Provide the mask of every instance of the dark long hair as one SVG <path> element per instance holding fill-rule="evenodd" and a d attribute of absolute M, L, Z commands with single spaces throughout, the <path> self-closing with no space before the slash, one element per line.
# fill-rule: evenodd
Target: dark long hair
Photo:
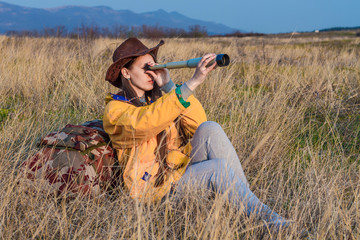
<path fill-rule="evenodd" d="M 120 91 L 116 94 L 122 96 L 130 100 L 131 104 L 137 107 L 140 107 L 145 105 L 150 104 L 150 100 L 154 102 L 162 96 L 162 92 L 156 82 L 154 82 L 154 86 L 152 90 L 148 91 L 145 91 L 145 96 L 146 104 L 141 102 L 138 97 L 134 89 L 130 86 L 130 81 L 123 76 L 122 77 L 121 71 L 116 82 L 120 82 Z M 166 162 L 167 156 L 167 146 L 168 140 L 166 130 L 164 130 L 157 135 L 157 143 L 158 145 L 154 153 L 159 164 L 159 169 L 157 175 L 156 173 L 155 187 L 159 187 L 159 186 L 163 185 L 165 178 L 166 173 L 168 172 L 169 168 Z M 128 63 L 123 66 L 129 70 L 136 59 L 134 56 Z M 150 54 L 154 59 L 156 63 L 154 55 L 150 53 Z"/>

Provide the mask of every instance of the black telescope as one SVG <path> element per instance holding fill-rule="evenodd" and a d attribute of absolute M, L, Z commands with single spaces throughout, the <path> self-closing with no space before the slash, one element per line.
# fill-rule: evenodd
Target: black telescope
<path fill-rule="evenodd" d="M 184 61 L 172 62 L 164 64 L 163 64 L 156 65 L 148 68 L 151 70 L 161 69 L 165 68 L 169 69 L 184 68 L 196 68 L 199 62 L 202 58 L 193 58 L 195 59 L 191 59 Z M 230 59 L 228 55 L 226 54 L 218 54 L 215 59 L 210 62 L 206 67 L 211 66 L 216 60 L 217 65 L 220 67 L 228 66 L 230 62 Z"/>

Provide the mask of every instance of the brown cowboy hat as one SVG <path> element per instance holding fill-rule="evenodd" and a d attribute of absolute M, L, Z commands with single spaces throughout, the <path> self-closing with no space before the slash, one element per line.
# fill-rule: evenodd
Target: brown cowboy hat
<path fill-rule="evenodd" d="M 159 47 L 165 43 L 162 39 L 158 45 L 150 49 L 145 46 L 141 41 L 136 38 L 129 38 L 122 43 L 114 52 L 113 57 L 113 63 L 108 69 L 106 75 L 105 80 L 109 81 L 111 84 L 117 87 L 121 87 L 121 82 L 117 82 L 118 77 L 120 73 L 121 68 L 132 59 L 132 57 L 142 56 L 147 54 L 152 53 L 156 58 Z"/>

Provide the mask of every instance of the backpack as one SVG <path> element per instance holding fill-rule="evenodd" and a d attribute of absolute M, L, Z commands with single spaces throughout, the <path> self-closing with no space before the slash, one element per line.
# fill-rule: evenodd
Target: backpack
<path fill-rule="evenodd" d="M 109 137 L 103 129 L 102 120 L 94 120 L 78 125 L 69 124 L 59 131 L 52 132 L 43 137 L 38 145 L 40 149 L 37 153 L 26 160 L 21 166 L 20 171 L 26 179 L 32 181 L 41 181 L 40 187 L 45 190 L 49 190 L 57 195 L 62 195 L 66 193 L 77 193 L 94 196 L 106 191 L 114 185 L 117 175 L 113 165 L 117 162 L 115 154 L 116 152 L 111 146 Z"/>

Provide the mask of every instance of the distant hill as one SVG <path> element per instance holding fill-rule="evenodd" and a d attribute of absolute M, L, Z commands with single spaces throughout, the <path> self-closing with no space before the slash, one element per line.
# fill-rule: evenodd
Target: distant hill
<path fill-rule="evenodd" d="M 67 6 L 49 9 L 43 9 L 23 7 L 16 5 L 0 2 L 0 35 L 9 31 L 36 30 L 41 30 L 45 28 L 50 28 L 58 26 L 64 26 L 71 31 L 83 25 L 89 26 L 106 27 L 110 28 L 117 25 L 132 26 L 139 26 L 143 25 L 154 26 L 159 26 L 189 30 L 189 26 L 199 25 L 206 28 L 209 35 L 231 33 L 237 30 L 229 27 L 222 24 L 189 18 L 177 12 L 167 12 L 163 10 L 159 10 L 151 12 L 147 12 L 138 14 L 128 10 L 115 10 L 111 8 L 103 6 L 93 7 Z"/>

